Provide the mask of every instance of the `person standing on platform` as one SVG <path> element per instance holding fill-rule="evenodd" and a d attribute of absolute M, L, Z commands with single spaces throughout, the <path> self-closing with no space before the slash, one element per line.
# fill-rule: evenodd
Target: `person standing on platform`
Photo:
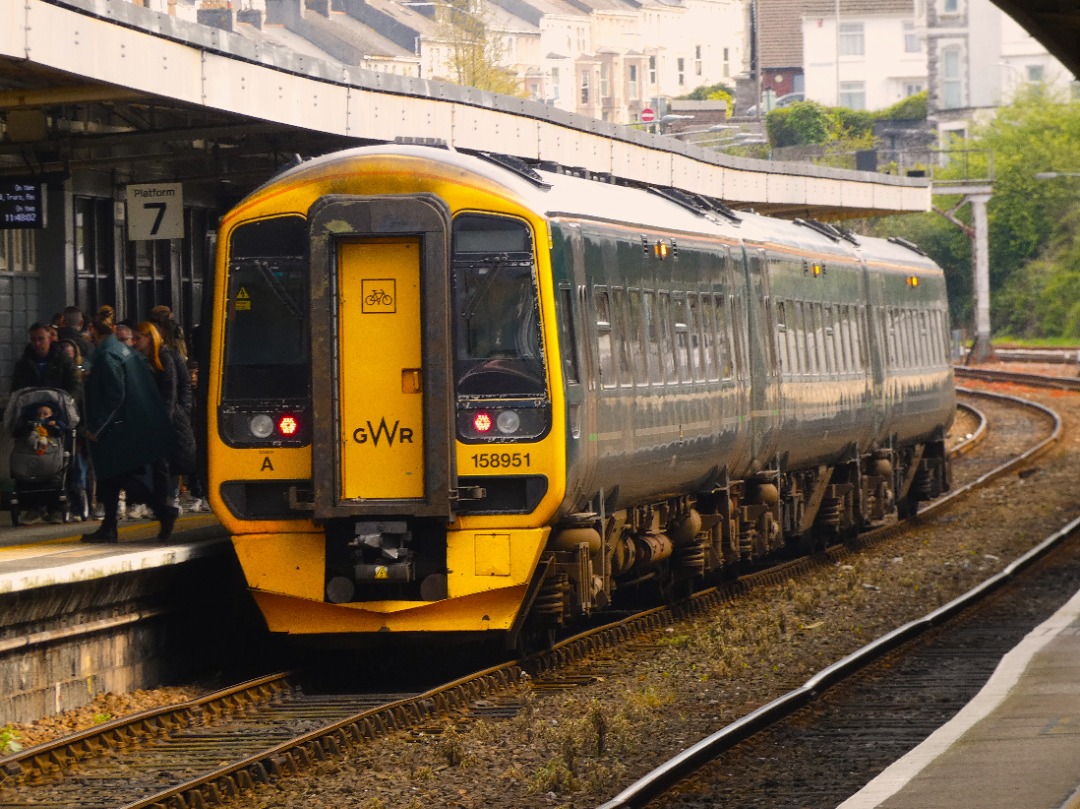
<path fill-rule="evenodd" d="M 95 347 L 91 369 L 85 385 L 86 415 L 85 427 L 97 479 L 97 495 L 104 508 L 103 522 L 97 531 L 82 537 L 85 542 L 117 542 L 119 490 L 125 490 L 129 498 L 147 502 L 160 524 L 158 540 L 169 539 L 179 511 L 167 504 L 168 476 L 166 459 L 174 446 L 173 430 L 153 376 L 143 356 L 117 340 L 108 321 L 96 320 L 92 325 Z"/>
<path fill-rule="evenodd" d="M 50 387 L 62 389 L 71 395 L 78 404 L 82 398 L 82 383 L 75 365 L 71 358 L 52 340 L 48 326 L 42 323 L 34 323 L 28 330 L 29 342 L 21 358 L 16 362 L 11 379 L 11 392 L 31 387 Z"/>

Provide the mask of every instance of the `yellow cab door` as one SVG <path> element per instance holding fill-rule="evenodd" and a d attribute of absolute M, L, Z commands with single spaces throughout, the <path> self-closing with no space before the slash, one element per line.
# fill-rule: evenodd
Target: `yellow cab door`
<path fill-rule="evenodd" d="M 400 238 L 339 241 L 337 250 L 339 343 L 338 394 L 340 413 L 340 498 L 344 500 L 422 498 L 424 494 L 424 450 L 420 283 L 420 239 L 406 235 Z"/>
<path fill-rule="evenodd" d="M 327 196 L 319 200 L 309 211 L 314 422 L 312 454 L 314 509 L 316 519 L 403 514 L 452 517 L 454 469 L 449 310 L 449 212 L 441 201 L 429 195 L 380 197 Z"/>

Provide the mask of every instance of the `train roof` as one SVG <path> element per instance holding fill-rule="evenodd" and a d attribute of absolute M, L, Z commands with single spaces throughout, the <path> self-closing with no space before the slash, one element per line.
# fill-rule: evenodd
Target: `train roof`
<path fill-rule="evenodd" d="M 581 171 L 551 166 L 538 168 L 519 160 L 496 155 L 467 153 L 428 145 L 384 144 L 343 150 L 305 161 L 275 177 L 267 185 L 289 179 L 298 179 L 310 172 L 320 173 L 345 161 L 370 156 L 399 156 L 433 161 L 450 169 L 470 172 L 499 185 L 541 217 L 589 220 L 645 229 L 663 229 L 765 246 L 778 245 L 848 260 L 861 260 L 876 264 L 914 266 L 929 272 L 941 272 L 937 265 L 914 245 L 898 238 L 893 240 L 857 235 L 830 225 L 804 220 L 783 220 L 750 212 L 726 210 L 721 201 L 672 189 L 621 183 L 610 177 L 583 176 Z"/>

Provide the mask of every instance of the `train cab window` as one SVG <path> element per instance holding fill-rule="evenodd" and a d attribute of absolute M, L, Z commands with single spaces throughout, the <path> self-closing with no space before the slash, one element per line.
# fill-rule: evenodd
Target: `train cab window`
<path fill-rule="evenodd" d="M 241 224 L 229 235 L 229 269 L 223 380 L 223 399 L 230 400 L 303 397 L 308 395 L 310 387 L 310 346 L 308 322 L 307 223 L 301 216 L 286 216 Z"/>
<path fill-rule="evenodd" d="M 596 312 L 596 322 L 598 345 L 598 355 L 601 385 L 605 388 L 614 388 L 617 384 L 617 380 L 612 351 L 612 332 L 610 308 L 610 303 L 607 290 L 597 287 L 594 291 L 594 301 Z"/>
<path fill-rule="evenodd" d="M 535 396 L 547 394 L 531 232 L 523 222 L 509 218 L 469 214 L 454 219 L 452 243 L 454 314 L 454 357 L 457 393 L 467 395 Z"/>

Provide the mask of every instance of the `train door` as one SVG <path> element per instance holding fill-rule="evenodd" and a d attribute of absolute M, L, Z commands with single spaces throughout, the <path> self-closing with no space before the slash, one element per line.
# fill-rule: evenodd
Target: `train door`
<path fill-rule="evenodd" d="M 313 205 L 308 217 L 311 242 L 312 383 L 314 416 L 313 449 L 314 516 L 318 519 L 349 516 L 410 515 L 451 517 L 454 485 L 449 308 L 449 213 L 442 202 L 428 195 L 401 197 L 325 197 Z"/>

